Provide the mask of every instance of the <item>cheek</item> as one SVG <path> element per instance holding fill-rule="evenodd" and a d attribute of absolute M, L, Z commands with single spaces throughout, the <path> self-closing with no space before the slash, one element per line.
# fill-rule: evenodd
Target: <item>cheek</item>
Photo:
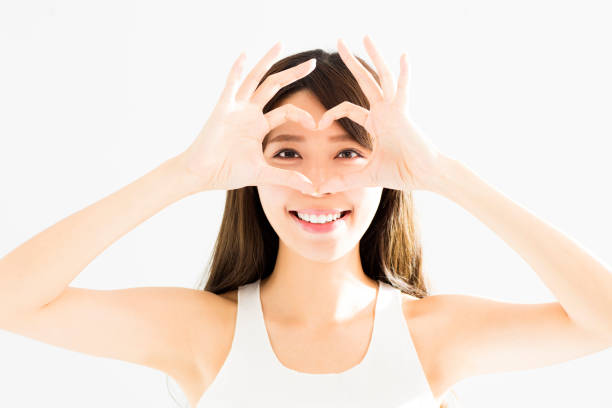
<path fill-rule="evenodd" d="M 269 220 L 275 219 L 284 214 L 286 205 L 288 205 L 291 192 L 290 188 L 282 186 L 266 185 L 262 186 L 257 186 L 258 195 L 263 209 Z"/>
<path fill-rule="evenodd" d="M 370 187 L 366 188 L 363 188 L 351 190 L 346 192 L 346 195 L 348 202 L 354 203 L 355 211 L 359 216 L 359 218 L 368 217 L 370 213 L 374 214 L 379 206 L 383 188 L 381 187 Z"/>
<path fill-rule="evenodd" d="M 355 203 L 355 216 L 353 220 L 355 227 L 361 232 L 365 232 L 371 223 L 378 209 L 382 192 L 382 187 L 374 187 L 370 188 L 367 188 L 352 190 L 355 194 L 350 197 L 351 202 Z"/>

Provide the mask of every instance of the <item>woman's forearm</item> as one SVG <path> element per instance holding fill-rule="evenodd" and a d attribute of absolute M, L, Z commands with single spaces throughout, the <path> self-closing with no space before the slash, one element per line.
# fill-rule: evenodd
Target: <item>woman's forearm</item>
<path fill-rule="evenodd" d="M 141 223 L 171 204 L 185 197 L 202 190 L 193 178 L 185 171 L 180 154 L 167 160 L 143 176 L 117 191 L 54 224 L 36 235 L 0 259 L 0 315 L 20 313 L 41 307 L 56 299 L 87 265 L 114 242 Z"/>
<path fill-rule="evenodd" d="M 577 325 L 608 335 L 612 333 L 612 270 L 576 241 L 523 206 L 515 202 L 485 181 L 468 167 L 459 161 L 452 159 L 446 159 L 442 161 L 440 176 L 437 183 L 431 190 L 458 204 L 490 228 L 528 263 L 560 303 L 568 315 Z"/>

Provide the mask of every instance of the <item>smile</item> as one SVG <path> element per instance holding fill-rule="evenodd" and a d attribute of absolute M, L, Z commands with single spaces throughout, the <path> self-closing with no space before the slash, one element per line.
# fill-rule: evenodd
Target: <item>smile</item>
<path fill-rule="evenodd" d="M 314 222 L 310 222 L 299 218 L 296 211 L 289 211 L 291 216 L 305 231 L 313 233 L 321 233 L 330 232 L 346 225 L 346 220 L 353 212 L 349 210 L 341 212 L 341 216 L 337 219 L 327 222 L 318 223 Z"/>

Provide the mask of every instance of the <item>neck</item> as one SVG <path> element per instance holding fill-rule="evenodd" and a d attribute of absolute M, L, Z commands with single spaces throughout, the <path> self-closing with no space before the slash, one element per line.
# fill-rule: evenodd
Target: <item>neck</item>
<path fill-rule="evenodd" d="M 287 247 L 280 241 L 275 267 L 271 275 L 261 281 L 261 300 L 266 310 L 266 316 L 276 321 L 299 326 L 317 328 L 345 323 L 356 318 L 369 318 L 377 295 L 378 282 L 367 276 L 362 269 L 358 245 L 345 255 L 335 260 L 323 262 L 306 258 Z"/>

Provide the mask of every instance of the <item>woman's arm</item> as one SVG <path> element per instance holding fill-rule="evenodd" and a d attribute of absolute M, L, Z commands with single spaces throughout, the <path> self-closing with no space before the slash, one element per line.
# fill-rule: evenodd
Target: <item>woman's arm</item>
<path fill-rule="evenodd" d="M 610 269 L 570 238 L 520 205 L 516 203 L 488 184 L 463 163 L 445 156 L 440 162 L 440 167 L 436 181 L 428 189 L 453 201 L 475 216 L 497 234 L 528 263 L 552 292 L 570 318 L 579 326 L 608 336 L 612 335 L 612 273 Z"/>
<path fill-rule="evenodd" d="M 167 160 L 153 170 L 119 190 L 91 205 L 67 217 L 36 235 L 0 259 L 0 313 L 13 315 L 41 307 L 56 299 L 79 273 L 94 259 L 114 242 L 141 223 L 171 204 L 187 196 L 203 190 L 198 180 L 185 169 L 183 156 L 178 155 Z"/>

